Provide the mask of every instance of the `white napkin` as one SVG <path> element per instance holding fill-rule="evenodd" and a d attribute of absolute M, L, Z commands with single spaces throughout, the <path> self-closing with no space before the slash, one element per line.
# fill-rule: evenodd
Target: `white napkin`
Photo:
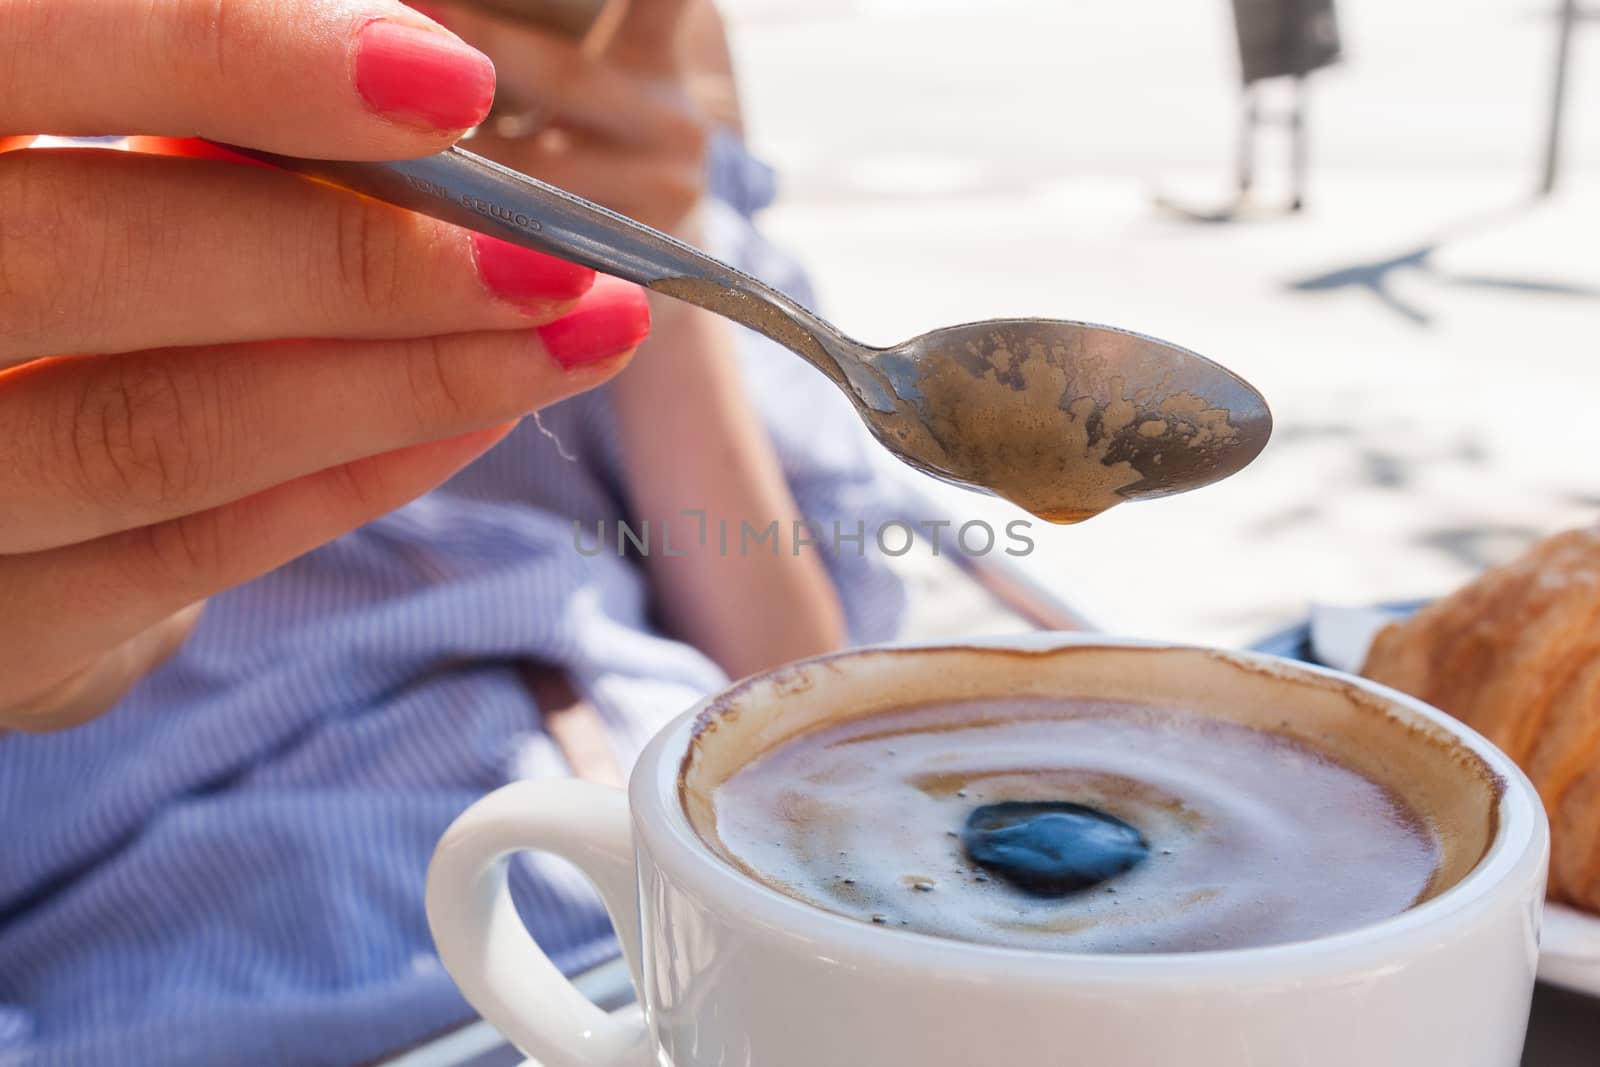
<path fill-rule="evenodd" d="M 1310 632 L 1310 646 L 1316 661 L 1326 666 L 1350 673 L 1357 673 L 1364 663 L 1373 640 L 1384 626 L 1404 616 L 1400 613 L 1370 606 L 1360 607 L 1314 604 L 1311 609 Z"/>

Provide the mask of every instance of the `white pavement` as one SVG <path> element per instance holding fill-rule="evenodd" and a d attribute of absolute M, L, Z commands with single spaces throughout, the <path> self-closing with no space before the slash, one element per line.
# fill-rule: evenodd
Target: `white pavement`
<path fill-rule="evenodd" d="M 1118 509 L 1079 528 L 1041 529 L 1029 570 L 1106 627 L 1144 635 L 1232 644 L 1302 613 L 1307 601 L 1351 602 L 1435 594 L 1542 533 L 1600 518 L 1600 22 L 1579 30 L 1569 121 L 1567 179 L 1555 200 L 1532 204 L 1553 38 L 1547 0 L 1340 0 L 1349 62 L 1317 80 L 1312 101 L 1313 169 L 1309 214 L 1216 227 L 1179 222 L 1151 208 L 1158 187 L 1203 205 L 1225 197 L 1234 123 L 1233 54 L 1225 0 L 1143 0 L 1115 5 L 1019 0 L 728 0 L 752 141 L 785 175 L 784 196 L 766 226 L 813 267 L 828 317 L 865 340 L 888 343 L 941 323 L 1008 314 L 1056 315 L 1117 324 L 1168 338 L 1224 361 L 1266 392 L 1278 420 L 1274 443 L 1249 471 L 1200 493 Z M 958 493 L 950 506 L 975 517 L 1010 518 L 1003 505 Z M 1276 143 L 1263 142 L 1262 170 L 1281 175 Z M 1378 274 L 1383 293 L 1361 283 Z"/>

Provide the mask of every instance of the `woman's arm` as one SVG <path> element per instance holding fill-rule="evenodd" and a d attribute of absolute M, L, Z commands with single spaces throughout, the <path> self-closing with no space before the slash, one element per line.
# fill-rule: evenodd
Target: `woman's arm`
<path fill-rule="evenodd" d="M 701 532 L 699 522 L 681 512 L 704 510 L 705 544 L 684 536 L 683 557 L 652 553 L 647 562 L 666 626 L 703 650 L 735 677 L 840 647 L 847 637 L 841 604 L 830 576 L 815 548 L 794 546 L 795 522 L 801 518 L 769 439 L 748 398 L 736 362 L 733 327 L 707 311 L 652 297 L 658 321 L 650 355 L 614 384 L 611 395 L 619 413 L 634 505 L 640 517 L 664 517 L 685 534 Z M 690 98 L 709 121 L 743 135 L 731 57 L 720 15 L 708 0 L 690 0 L 683 13 L 682 58 Z M 743 528 L 761 531 L 776 522 L 776 555 L 764 543 L 747 545 Z M 719 532 L 729 532 L 725 549 Z"/>
<path fill-rule="evenodd" d="M 661 299 L 653 307 L 655 326 L 645 351 L 611 386 L 636 515 L 656 529 L 669 522 L 675 556 L 663 556 L 658 536 L 646 561 L 666 629 L 703 650 L 734 678 L 841 646 L 846 636 L 842 608 L 827 569 L 814 547 L 794 548 L 795 521 L 801 517 L 767 435 L 745 393 L 737 367 L 732 326 L 707 311 Z M 776 521 L 777 536 L 759 543 L 741 536 L 742 524 L 760 532 Z M 705 511 L 706 544 L 699 544 L 700 523 L 689 511 Z M 728 530 L 726 550 L 717 532 Z"/>
<path fill-rule="evenodd" d="M 732 327 L 711 313 L 652 296 L 652 341 L 638 368 L 612 383 L 635 519 L 650 521 L 653 549 L 646 562 L 662 625 L 737 676 L 838 647 L 846 639 L 842 608 L 822 560 L 813 548 L 794 549 L 794 521 L 800 516 L 764 428 L 752 408 L 737 370 Z M 495 58 L 509 108 L 533 107 L 549 124 L 537 134 L 506 139 L 484 130 L 471 142 L 474 149 L 693 242 L 695 211 L 704 195 L 707 125 L 735 114 L 731 67 L 720 23 L 708 0 L 650 0 L 630 4 L 601 54 L 461 7 L 450 8 L 450 25 Z M 761 532 L 776 522 L 779 536 L 741 553 L 741 523 Z M 663 523 L 671 528 L 673 557 L 660 554 Z M 709 537 L 699 545 L 700 520 L 685 511 L 704 512 Z M 727 523 L 729 547 L 722 551 L 718 531 Z"/>

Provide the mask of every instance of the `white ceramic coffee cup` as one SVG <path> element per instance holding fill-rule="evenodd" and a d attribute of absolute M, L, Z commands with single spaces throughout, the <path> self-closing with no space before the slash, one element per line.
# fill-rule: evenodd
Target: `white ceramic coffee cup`
<path fill-rule="evenodd" d="M 898 1067 L 1024 1067 L 1514 1067 L 1519 1061 L 1534 978 L 1548 850 L 1547 824 L 1537 794 L 1520 770 L 1482 737 L 1414 699 L 1359 679 L 1266 656 L 1188 649 L 1100 637 L 1040 634 L 935 646 L 866 649 L 797 664 L 745 682 L 683 715 L 653 740 L 636 764 L 628 792 L 572 780 L 509 785 L 474 805 L 441 839 L 428 877 L 427 911 L 442 960 L 469 1000 L 518 1047 L 548 1067 Z M 1462 827 L 1479 814 L 1486 820 L 1459 879 L 1437 896 L 1393 918 L 1336 935 L 1270 947 L 1160 955 L 1059 954 L 980 945 L 871 926 L 794 900 L 741 873 L 701 840 L 684 809 L 681 778 L 736 765 L 829 708 L 862 709 L 1030 691 L 1231 706 L 1279 700 L 1286 719 L 1313 721 L 1343 700 L 1360 707 L 1382 773 L 1410 773 L 1434 790 L 1459 790 Z M 546 850 L 571 860 L 595 882 L 612 917 L 638 993 L 640 1009 L 609 1016 L 582 997 L 539 950 L 518 919 L 507 891 L 507 858 L 526 849 Z"/>

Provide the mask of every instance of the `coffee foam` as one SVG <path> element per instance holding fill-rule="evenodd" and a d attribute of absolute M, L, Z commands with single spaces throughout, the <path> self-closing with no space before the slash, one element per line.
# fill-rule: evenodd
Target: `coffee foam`
<path fill-rule="evenodd" d="M 790 895 L 800 896 L 766 860 L 759 870 L 731 851 L 718 832 L 715 794 L 741 768 L 803 734 L 835 728 L 866 716 L 884 716 L 932 705 L 972 705 L 951 719 L 950 730 L 970 724 L 982 704 L 1073 701 L 1183 709 L 1211 721 L 1251 728 L 1292 747 L 1302 747 L 1368 781 L 1377 792 L 1404 798 L 1408 824 L 1432 843 L 1431 872 L 1403 893 L 1420 903 L 1455 885 L 1478 863 L 1494 837 L 1502 782 L 1478 756 L 1436 725 L 1410 717 L 1381 698 L 1344 681 L 1241 662 L 1225 655 L 1192 649 L 1073 646 L 1048 651 L 972 648 L 877 650 L 809 661 L 743 684 L 718 699 L 701 717 L 679 773 L 680 796 L 686 813 L 699 836 L 728 863 Z M 1159 795 L 1163 787 L 1146 772 L 1136 781 L 1111 770 L 1096 783 L 1114 815 L 1117 788 Z M 1106 951 L 1140 951 L 1092 937 L 1062 947 Z M 1402 900 L 1381 905 L 1392 915 L 1409 903 Z M 1384 917 L 1361 914 L 1348 927 Z M 876 813 L 857 810 L 855 817 L 871 821 Z M 836 902 L 810 901 L 841 911 Z"/>
<path fill-rule="evenodd" d="M 1406 911 L 1427 888 L 1438 861 L 1438 845 L 1394 796 L 1301 742 L 1177 709 L 1144 704 L 1032 698 L 925 706 L 836 723 L 803 734 L 743 767 L 713 795 L 719 845 L 744 871 L 787 894 L 839 914 L 948 938 L 1042 950 L 1128 953 L 1205 950 L 1281 943 L 1357 927 Z M 958 832 L 974 809 L 989 803 L 1067 800 L 1134 826 L 1148 847 L 1143 861 L 1099 884 L 1067 891 L 1033 893 L 969 859 Z"/>

